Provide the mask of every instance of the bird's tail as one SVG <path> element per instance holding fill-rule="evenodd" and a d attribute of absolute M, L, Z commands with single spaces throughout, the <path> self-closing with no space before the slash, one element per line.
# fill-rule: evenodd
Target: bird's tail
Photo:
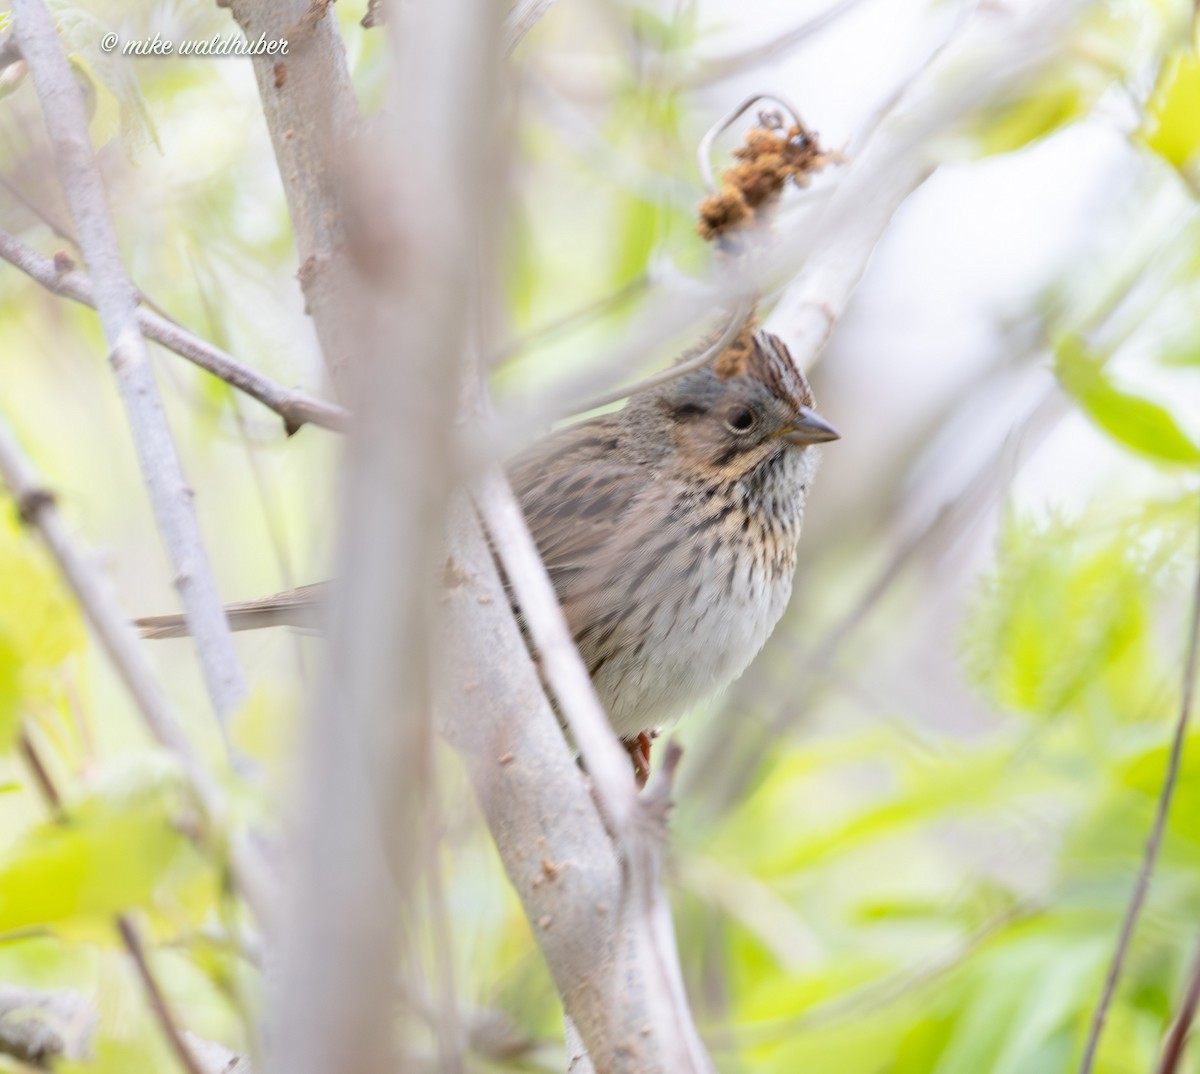
<path fill-rule="evenodd" d="M 235 631 L 258 629 L 277 626 L 288 626 L 303 630 L 314 631 L 319 628 L 328 590 L 328 583 L 317 583 L 262 598 L 228 604 L 225 609 L 230 628 Z M 140 618 L 134 621 L 142 637 L 150 639 L 163 639 L 185 637 L 189 632 L 184 616 L 180 614 L 167 614 Z"/>

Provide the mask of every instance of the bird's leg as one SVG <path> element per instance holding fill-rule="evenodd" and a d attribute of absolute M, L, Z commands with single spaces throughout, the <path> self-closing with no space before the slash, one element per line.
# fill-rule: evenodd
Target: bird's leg
<path fill-rule="evenodd" d="M 621 740 L 633 762 L 635 778 L 639 789 L 644 788 L 650 774 L 650 751 L 653 740 L 656 735 L 656 731 L 645 731 L 632 738 Z"/>

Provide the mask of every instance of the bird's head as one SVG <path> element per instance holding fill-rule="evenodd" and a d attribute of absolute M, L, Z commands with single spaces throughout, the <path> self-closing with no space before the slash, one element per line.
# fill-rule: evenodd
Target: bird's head
<path fill-rule="evenodd" d="M 804 374 L 797 368 L 782 341 L 767 332 L 746 330 L 713 363 L 669 382 L 629 406 L 632 416 L 657 416 L 656 426 L 669 438 L 669 447 L 679 462 L 689 468 L 700 468 L 714 478 L 738 480 L 766 462 L 840 437 L 838 431 L 815 412 L 813 395 Z"/>

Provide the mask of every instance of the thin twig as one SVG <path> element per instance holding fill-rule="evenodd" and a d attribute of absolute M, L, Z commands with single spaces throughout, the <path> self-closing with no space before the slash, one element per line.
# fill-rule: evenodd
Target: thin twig
<path fill-rule="evenodd" d="M 553 5 L 556 0 L 520 0 L 505 18 L 502 35 L 503 39 L 504 54 L 509 57 L 512 53 L 537 22 Z"/>
<path fill-rule="evenodd" d="M 183 1041 L 148 965 L 140 939 L 128 916 L 117 915 L 115 923 L 146 987 L 154 1013 L 163 1026 L 173 1047 L 190 1074 L 214 1074 L 215 1069 L 225 1074 L 235 1069 L 248 1074 L 249 1068 L 245 1061 L 217 1045 L 196 1039 L 196 1043 L 203 1049 L 220 1051 L 221 1062 L 215 1067 L 211 1063 L 193 1060 L 191 1048 Z M 86 1049 L 86 1040 L 68 1040 L 59 1029 L 33 1021 L 27 1021 L 0 1033 L 0 1053 L 8 1053 L 41 1066 L 47 1058 Z M 47 805 L 58 822 L 65 820 L 61 795 L 27 733 L 24 729 L 20 737 L 21 750 L 30 766 Z M 31 993 L 29 1006 L 50 1010 L 65 1009 L 72 1011 L 72 1021 L 81 1022 L 90 1033 L 94 1020 L 85 1001 L 71 993 Z"/>
<path fill-rule="evenodd" d="M 116 925 L 127 950 L 131 954 L 150 998 L 150 1005 L 164 1029 L 176 1053 L 190 1074 L 211 1074 L 196 1063 L 180 1035 L 148 963 L 142 945 L 130 919 L 123 914 L 117 914 Z M 61 795 L 30 739 L 27 731 L 20 734 L 20 748 L 34 773 L 37 784 L 56 821 L 64 821 Z M 42 1058 L 52 1055 L 61 1055 L 66 1049 L 65 1039 L 52 1033 L 44 1033 L 40 1040 L 41 1055 L 29 1055 L 19 1056 L 41 1064 Z M 72 1002 L 73 996 L 68 991 L 58 1002 Z M 0 1051 L 6 1051 L 5 1042 L 0 1042 Z"/>
<path fill-rule="evenodd" d="M 757 68 L 766 63 L 775 61 L 834 23 L 861 3 L 863 0 L 839 0 L 823 12 L 766 42 L 729 55 L 717 57 L 707 61 L 692 75 L 683 77 L 682 86 L 687 89 L 698 89 Z"/>
<path fill-rule="evenodd" d="M 164 413 L 137 318 L 136 293 L 126 273 L 89 138 L 83 99 L 43 0 L 17 0 L 13 5 L 17 38 L 41 103 L 43 117 L 82 250 L 93 275 L 97 308 L 110 349 L 110 359 L 125 406 L 136 447 L 140 468 L 175 574 L 175 578 L 195 644 L 207 690 L 223 730 L 247 692 L 212 570 L 205 550 L 194 505 Z"/>
<path fill-rule="evenodd" d="M 123 914 L 117 917 L 117 926 L 124 945 L 131 956 L 147 994 L 152 1009 L 165 1034 L 172 1049 L 188 1074 L 205 1074 L 188 1045 L 184 1040 L 151 969 L 137 930 L 128 916 Z"/>
<path fill-rule="evenodd" d="M 667 1030 L 667 1037 L 674 1049 L 672 1070 L 697 1074 L 717 1074 L 690 1012 L 670 902 L 661 878 L 671 799 L 683 750 L 674 739 L 668 741 L 660 767 L 651 779 L 643 795 L 634 801 L 638 817 L 621 849 L 626 877 L 622 913 L 636 948 L 646 951 L 647 973 L 655 983 L 650 995 L 659 1002 L 657 1008 L 647 1013 Z"/>
<path fill-rule="evenodd" d="M 29 736 L 28 728 L 22 728 L 19 737 L 20 751 L 31 771 L 41 794 L 51 812 L 57 816 L 62 814 L 62 799 L 41 757 Z"/>
<path fill-rule="evenodd" d="M 1197 571 L 1190 620 L 1179 712 L 1168 756 L 1167 768 L 1159 794 L 1153 825 L 1146 844 L 1140 868 L 1123 920 L 1118 941 L 1092 1021 L 1086 1046 L 1079 1068 L 1079 1074 L 1090 1074 L 1106 1019 L 1132 940 L 1137 921 L 1148 893 L 1150 881 L 1160 850 L 1181 764 L 1193 700 L 1200 647 L 1200 553 L 1198 553 Z"/>
<path fill-rule="evenodd" d="M 8 67 L 22 60 L 22 54 L 11 29 L 0 37 L 0 73 Z"/>
<path fill-rule="evenodd" d="M 782 107 L 790 121 L 785 130 L 795 126 L 801 138 L 807 139 L 811 137 L 797 109 L 789 102 L 774 94 L 757 92 L 742 100 L 708 129 L 699 142 L 697 150 L 697 166 L 706 190 L 711 194 L 717 194 L 719 187 L 712 166 L 712 149 L 716 139 L 756 104 L 763 102 L 770 102 Z"/>
<path fill-rule="evenodd" d="M 216 784 L 188 742 L 153 673 L 127 617 L 117 607 L 106 585 L 88 557 L 76 546 L 57 509 L 55 497 L 41 481 L 30 460 L 24 455 L 5 421 L 0 418 L 0 475 L 12 494 L 22 522 L 40 532 L 96 634 L 136 702 L 155 739 L 177 756 L 202 802 L 217 802 L 220 798 Z"/>
<path fill-rule="evenodd" d="M 13 1057 L 23 1064 L 20 1069 L 48 1070 L 57 1068 L 56 1059 L 82 1060 L 94 1053 L 94 1038 L 98 1021 L 95 1005 L 78 992 L 66 990 L 42 990 L 0 985 L 0 1055 Z M 182 1035 L 196 1060 L 201 1074 L 251 1074 L 252 1068 L 248 1059 L 215 1042 L 205 1040 L 186 1030 Z"/>
<path fill-rule="evenodd" d="M 692 332 L 715 309 L 750 301 L 757 292 L 755 288 L 719 268 L 704 285 L 685 292 L 671 288 L 656 289 L 617 343 L 607 349 L 602 361 L 588 362 L 582 371 L 572 370 L 550 384 L 528 403 L 512 405 L 501 412 L 499 442 L 528 437 L 530 429 L 542 428 L 549 422 L 569 415 L 583 413 L 585 407 L 594 407 L 599 399 L 614 401 L 625 397 L 636 384 L 614 390 L 611 386 L 635 371 L 646 368 L 647 358 L 684 331 Z"/>
<path fill-rule="evenodd" d="M 1176 1074 L 1183 1056 L 1186 1043 L 1200 1000 L 1200 944 L 1198 944 L 1194 957 L 1186 991 L 1183 1000 L 1165 1039 L 1161 1058 L 1155 1074 Z"/>
<path fill-rule="evenodd" d="M 0 176 L 0 185 L 17 201 L 32 213 L 59 238 L 68 243 L 78 251 L 78 245 L 74 237 L 66 226 L 57 218 L 32 201 L 12 180 L 5 176 Z"/>
<path fill-rule="evenodd" d="M 971 112 L 1058 55 L 1057 31 L 1083 7 L 1085 0 L 1066 0 L 1059 4 L 1032 9 L 1016 27 L 1003 26 L 1004 34 L 987 18 L 959 26 L 936 61 L 907 83 L 889 112 L 847 165 L 839 170 L 833 193 L 817 218 L 804 221 L 807 249 L 813 252 L 768 319 L 766 328 L 782 338 L 800 368 L 809 368 L 823 348 L 864 273 L 880 239 L 898 208 L 931 174 L 936 164 L 929 148 L 933 139 Z M 978 40 L 985 39 L 990 53 L 986 67 L 968 84 L 947 92 L 947 78 L 969 55 L 973 72 L 981 66 Z"/>
<path fill-rule="evenodd" d="M 747 297 L 741 297 L 735 301 L 727 323 L 717 340 L 696 355 L 669 368 L 635 383 L 595 397 L 571 411 L 571 415 L 578 415 L 610 404 L 657 387 L 683 376 L 710 363 L 730 345 L 742 329 L 753 307 L 753 300 Z"/>
<path fill-rule="evenodd" d="M 560 84 L 534 68 L 522 72 L 522 91 L 539 107 L 540 117 L 552 130 L 564 147 L 583 161 L 594 171 L 604 175 L 607 183 L 629 196 L 640 197 L 657 204 L 690 202 L 695 193 L 694 185 L 675 170 L 665 170 L 626 152 L 613 143 L 612 137 L 594 113 L 564 93 Z"/>
<path fill-rule="evenodd" d="M 57 1059 L 78 1060 L 88 1054 L 97 1020 L 95 1007 L 79 993 L 68 991 L 49 991 L 0 985 L 0 1055 L 9 1056 L 34 1069 L 50 1070 Z M 29 1069 L 22 1064 L 20 1070 Z"/>
<path fill-rule="evenodd" d="M 346 429 L 350 416 L 345 408 L 316 398 L 300 390 L 287 388 L 258 373 L 219 348 L 193 334 L 162 315 L 140 307 L 136 312 L 137 322 L 143 334 L 265 405 L 282 417 L 289 435 L 308 422 L 339 433 Z M 72 266 L 60 265 L 26 246 L 10 234 L 0 231 L 0 257 L 22 271 L 51 292 L 95 308 L 96 302 L 91 281 L 85 273 Z"/>
<path fill-rule="evenodd" d="M 75 250 L 79 251 L 78 242 L 68 228 L 25 193 L 12 181 L 0 175 L 0 185 L 12 196 L 47 226 L 57 237 L 70 244 Z M 175 323 L 164 308 L 139 288 L 137 292 L 138 302 L 148 309 L 159 314 L 167 320 Z"/>
<path fill-rule="evenodd" d="M 222 1044 L 201 1038 L 186 1029 L 182 1034 L 183 1039 L 204 1074 L 253 1074 L 253 1064 L 247 1056 L 237 1054 Z"/>
<path fill-rule="evenodd" d="M 644 272 L 623 286 L 597 299 L 498 347 L 487 357 L 485 364 L 488 369 L 492 369 L 512 357 L 606 314 L 649 287 L 653 281 L 652 273 Z"/>
<path fill-rule="evenodd" d="M 475 496 L 482 519 L 520 607 L 549 684 L 580 751 L 610 829 L 619 836 L 627 831 L 637 795 L 633 770 L 610 725 L 571 634 L 549 578 L 508 481 L 497 468 L 483 475 Z"/>
<path fill-rule="evenodd" d="M 506 429 L 526 430 L 579 410 L 579 401 L 594 396 L 680 331 L 692 327 L 713 305 L 771 290 L 771 281 L 795 278 L 766 322 L 767 329 L 782 338 L 799 367 L 808 369 L 827 340 L 869 262 L 876 245 L 899 205 L 929 176 L 934 166 L 930 148 L 934 140 L 971 110 L 1009 87 L 1052 56 L 1056 31 L 1083 6 L 1084 0 L 1068 0 L 1028 15 L 1023 24 L 999 37 L 992 26 L 981 26 L 980 35 L 989 35 L 991 67 L 951 96 L 944 91 L 947 74 L 967 51 L 979 67 L 979 53 L 967 39 L 967 26 L 958 27 L 950 44 L 927 71 L 905 83 L 904 92 L 832 183 L 825 204 L 778 231 L 777 241 L 747 264 L 731 267 L 719 264 L 688 290 L 659 288 L 639 313 L 622 343 L 607 353 L 600 372 L 571 373 L 545 389 L 532 403 L 502 417 Z M 624 398 L 611 392 L 601 398 Z"/>
<path fill-rule="evenodd" d="M 129 692 L 153 737 L 176 758 L 206 819 L 206 829 L 220 828 L 226 813 L 224 798 L 217 784 L 185 736 L 179 722 L 152 671 L 128 618 L 119 607 L 92 559 L 77 547 L 55 504 L 55 500 L 11 434 L 6 422 L 0 417 L 0 476 L 13 495 L 21 521 L 39 531 L 68 585 L 76 597 L 94 633 Z M 235 839 L 232 851 L 234 875 L 249 903 L 262 920 L 266 920 L 266 881 L 256 859 Z"/>
<path fill-rule="evenodd" d="M 567 1074 L 595 1074 L 595 1068 L 587 1052 L 578 1029 L 569 1014 L 564 1014 L 564 1025 L 565 1047 L 568 1061 Z"/>

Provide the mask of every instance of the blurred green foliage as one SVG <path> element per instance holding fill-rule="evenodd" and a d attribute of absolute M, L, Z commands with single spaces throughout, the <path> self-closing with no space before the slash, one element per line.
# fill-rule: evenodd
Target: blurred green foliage
<path fill-rule="evenodd" d="M 11 510 L 0 523 L 0 748 L 13 748 L 23 711 L 38 714 L 40 722 L 47 723 L 65 712 L 64 664 L 83 649 L 86 640 L 78 609 L 31 534 L 23 532 Z"/>
<path fill-rule="evenodd" d="M 670 871 L 689 992 L 724 1073 L 1059 1074 L 1076 1065 L 1159 794 L 1179 694 L 1186 604 L 1196 556 L 1200 343 L 1200 76 L 1190 4 L 1131 0 L 1098 6 L 1067 36 L 1060 59 L 971 120 L 977 154 L 1015 153 L 1121 100 L 1138 111 L 1129 150 L 1145 175 L 1137 245 L 1081 254 L 1039 313 L 1049 369 L 1072 408 L 1134 468 L 1100 485 L 1084 507 L 1044 513 L 1004 510 L 947 657 L 988 719 L 981 733 L 938 730 L 905 706 L 938 708 L 937 692 L 884 698 L 869 721 L 835 689 L 814 696 L 812 706 L 837 718 L 789 727 L 731 802 L 679 801 Z M 99 1025 L 91 1058 L 58 1064 L 65 1073 L 176 1069 L 111 924 L 115 912 L 131 912 L 154 941 L 153 966 L 181 1023 L 240 1050 L 251 1045 L 262 978 L 218 861 L 198 849 L 175 773 L 146 740 L 45 554 L 4 500 L 0 561 L 0 982 L 80 991 L 98 1001 Z M 96 47 L 110 25 L 128 36 L 205 36 L 228 30 L 225 13 L 206 3 L 124 7 L 96 2 L 55 6 L 90 108 L 134 278 L 182 322 L 282 381 L 320 387 L 321 375 L 301 313 L 287 218 L 249 71 L 231 62 L 115 62 Z M 704 30 L 698 7 L 685 3 L 675 14 L 622 4 L 546 30 L 573 56 L 585 40 L 597 68 L 580 73 L 581 98 L 602 89 L 607 108 L 532 108 L 513 135 L 520 182 L 510 229 L 505 335 L 519 337 L 653 274 L 660 259 L 691 270 L 708 256 L 692 232 L 693 146 L 709 116 L 665 73 L 689 62 Z M 90 315 L 68 309 L 7 268 L 0 272 L 1 409 L 15 421 L 83 539 L 107 549 L 106 567 L 133 610 L 158 610 L 171 596 Z M 246 595 L 322 576 L 333 446 L 305 431 L 294 440 L 214 379 L 166 358 L 159 367 L 169 410 L 196 482 L 223 585 Z M 454 982 L 464 1007 L 500 1008 L 533 1040 L 558 1038 L 558 1001 L 452 757 L 442 756 L 447 851 L 440 860 L 456 964 L 428 970 Z M 1100 1052 L 1099 1074 L 1150 1070 L 1177 999 L 1200 916 L 1200 733 L 1192 732 L 1158 871 Z M 243 642 L 257 690 L 234 726 L 238 741 L 269 773 L 267 788 L 237 788 L 236 809 L 259 817 L 288 776 L 290 743 L 313 649 L 288 637 Z M 11 117 L 0 166 L 40 209 L 8 205 L 4 225 L 46 252 L 64 246 L 46 221 L 65 219 L 37 146 L 36 106 L 27 81 L 0 81 L 0 105 Z M 631 293 L 567 335 L 540 335 L 497 375 L 513 391 L 617 340 L 637 304 Z M 383 95 L 382 49 L 344 4 L 337 9 L 361 98 L 371 112 Z M 213 739 L 195 673 L 177 650 L 156 655 L 197 740 Z M 719 736 L 774 716 L 772 699 L 696 721 Z M 64 799 L 53 810 L 18 752 L 24 733 Z M 919 593 L 881 611 L 884 631 L 902 635 L 919 619 Z M 876 655 L 865 645 L 842 656 L 838 674 L 853 685 Z M 1158 230 L 1140 219 L 1168 197 L 1179 210 Z M 527 78 L 544 96 L 558 71 L 532 63 Z M 858 579 L 828 552 L 831 589 Z M 521 1061 L 562 1069 L 553 1046 Z M 476 1056 L 477 1070 L 509 1069 L 500 1059 Z"/>
<path fill-rule="evenodd" d="M 1195 106 L 1200 98 L 1200 59 L 1194 43 L 1173 51 L 1164 57 L 1156 88 L 1146 113 L 1144 138 L 1147 146 L 1179 170 L 1182 175 L 1195 177 L 1200 145 L 1200 110 Z"/>
<path fill-rule="evenodd" d="M 1159 460 L 1196 466 L 1200 461 L 1200 448 L 1181 429 L 1169 409 L 1132 393 L 1120 390 L 1106 375 L 1101 362 L 1088 356 L 1079 338 L 1066 337 L 1058 342 L 1056 353 L 1058 381 L 1096 424 L 1126 447 Z"/>

